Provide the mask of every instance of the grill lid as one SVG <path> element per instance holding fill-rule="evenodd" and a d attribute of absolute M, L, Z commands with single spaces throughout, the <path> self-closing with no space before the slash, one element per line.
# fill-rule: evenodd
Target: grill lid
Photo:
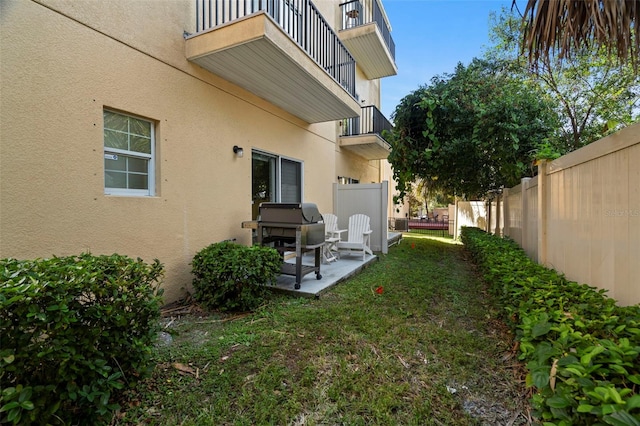
<path fill-rule="evenodd" d="M 294 223 L 298 224 L 315 223 L 323 219 L 315 203 L 261 203 L 259 208 L 260 212 L 260 221 L 265 222 Z"/>

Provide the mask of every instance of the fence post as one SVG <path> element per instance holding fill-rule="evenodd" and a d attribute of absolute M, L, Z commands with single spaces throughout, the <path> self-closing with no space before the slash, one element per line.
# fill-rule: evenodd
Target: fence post
<path fill-rule="evenodd" d="M 380 227 L 382 235 L 380 245 L 381 243 L 381 250 L 383 254 L 388 254 L 388 196 L 389 198 L 388 190 L 389 184 L 387 180 L 385 180 L 380 183 L 380 214 L 381 220 Z"/>
<path fill-rule="evenodd" d="M 486 199 L 485 203 L 487 215 L 486 221 L 485 228 L 484 230 L 488 233 L 491 233 L 491 220 L 492 216 L 491 201 Z"/>
<path fill-rule="evenodd" d="M 510 213 L 509 208 L 510 210 L 509 199 L 509 189 L 504 187 L 502 196 L 503 198 L 502 204 L 503 206 L 503 219 L 504 223 L 503 232 L 503 236 L 510 237 L 511 232 L 510 231 Z"/>
<path fill-rule="evenodd" d="M 458 225 L 459 221 L 458 216 L 458 203 L 459 201 L 457 197 L 455 197 L 454 202 L 454 216 L 453 214 L 454 221 L 454 230 L 453 228 L 454 233 L 453 236 L 454 240 L 457 240 L 459 236 L 458 233 Z"/>
<path fill-rule="evenodd" d="M 521 246 L 523 250 L 527 251 L 527 245 L 528 223 L 528 191 L 529 185 L 531 178 L 527 177 L 521 179 L 521 239 Z"/>
<path fill-rule="evenodd" d="M 538 167 L 538 258 L 537 260 L 539 264 L 546 265 L 547 259 L 547 241 L 548 213 L 549 194 L 547 173 L 548 163 L 546 160 L 540 160 Z"/>
<path fill-rule="evenodd" d="M 502 236 L 501 227 L 500 229 L 501 211 L 501 201 L 502 195 L 498 193 L 496 197 L 496 216 L 495 235 L 500 236 Z"/>

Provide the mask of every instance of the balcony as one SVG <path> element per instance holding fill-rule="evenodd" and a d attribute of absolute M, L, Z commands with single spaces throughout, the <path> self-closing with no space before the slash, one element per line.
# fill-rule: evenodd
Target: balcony
<path fill-rule="evenodd" d="M 369 160 L 386 159 L 390 152 L 390 146 L 383 136 L 383 130 L 391 131 L 394 127 L 375 106 L 367 106 L 361 108 L 361 113 L 359 117 L 345 119 L 341 121 L 342 130 L 340 138 L 340 146 L 348 150 Z"/>
<path fill-rule="evenodd" d="M 196 0 L 196 34 L 186 36 L 186 56 L 188 60 L 241 87 L 309 123 L 331 121 L 357 116 L 361 110 L 355 98 L 355 60 L 310 0 Z"/>
<path fill-rule="evenodd" d="M 378 0 L 354 0 L 340 4 L 342 21 L 341 28 L 339 32 L 340 39 L 349 50 L 368 79 L 375 79 L 390 76 L 397 74 L 397 67 L 395 63 L 395 45 L 390 33 L 390 26 L 384 10 L 380 5 Z"/>

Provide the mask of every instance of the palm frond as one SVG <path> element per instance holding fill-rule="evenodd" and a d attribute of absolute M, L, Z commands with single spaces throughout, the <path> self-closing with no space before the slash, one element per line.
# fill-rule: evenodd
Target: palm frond
<path fill-rule="evenodd" d="M 525 27 L 523 50 L 528 51 L 530 62 L 537 62 L 540 57 L 555 53 L 560 57 L 570 57 L 571 53 L 584 47 L 605 48 L 610 56 L 619 58 L 623 62 L 631 62 L 636 70 L 640 61 L 640 0 L 529 0 L 524 13 Z"/>

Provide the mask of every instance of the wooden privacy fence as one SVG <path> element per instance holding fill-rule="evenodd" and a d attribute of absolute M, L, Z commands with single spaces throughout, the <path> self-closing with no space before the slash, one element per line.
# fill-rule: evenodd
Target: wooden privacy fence
<path fill-rule="evenodd" d="M 537 177 L 523 179 L 520 185 L 506 189 L 489 203 L 488 228 L 492 232 L 510 237 L 518 243 L 531 258 L 564 274 L 568 279 L 608 290 L 608 295 L 623 305 L 640 304 L 640 122 L 553 161 L 540 163 Z"/>

